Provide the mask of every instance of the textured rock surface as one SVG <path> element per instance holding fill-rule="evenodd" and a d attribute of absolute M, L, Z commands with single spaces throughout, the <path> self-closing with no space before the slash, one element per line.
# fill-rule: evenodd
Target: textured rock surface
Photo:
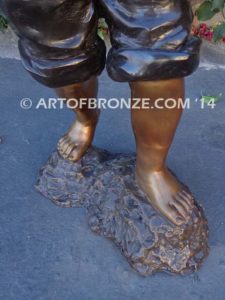
<path fill-rule="evenodd" d="M 136 185 L 134 178 L 134 168 L 135 160 L 134 155 L 114 154 L 95 148 L 91 148 L 79 163 L 72 163 L 65 160 L 56 152 L 52 154 L 47 163 L 41 170 L 36 187 L 44 196 L 50 199 L 56 204 L 62 207 L 86 207 L 88 214 L 89 224 L 92 231 L 108 238 L 114 242 L 125 256 L 132 267 L 142 275 L 150 275 L 156 272 L 163 271 L 181 274 L 192 271 L 197 270 L 208 253 L 208 230 L 207 223 L 202 210 L 196 202 L 190 221 L 185 225 L 178 227 L 173 225 L 156 212 L 146 200 L 146 196 Z"/>

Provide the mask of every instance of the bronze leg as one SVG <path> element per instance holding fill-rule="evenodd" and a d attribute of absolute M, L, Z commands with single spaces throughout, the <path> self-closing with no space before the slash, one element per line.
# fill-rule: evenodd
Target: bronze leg
<path fill-rule="evenodd" d="M 144 108 L 140 109 L 132 109 L 132 123 L 137 145 L 137 155 L 136 178 L 138 183 L 142 189 L 147 195 L 150 203 L 166 217 L 176 225 L 180 225 L 188 220 L 193 204 L 193 200 L 191 195 L 177 180 L 169 171 L 166 166 L 166 159 L 182 113 L 182 107 L 177 107 L 173 109 L 164 108 L 162 109 L 148 109 Z M 146 82 L 136 82 L 130 84 L 133 98 L 151 98 L 151 106 L 155 104 L 157 99 L 161 98 L 165 99 L 174 98 L 178 104 L 179 98 L 184 99 L 184 79 L 173 79 L 169 80 Z"/>
<path fill-rule="evenodd" d="M 90 146 L 92 142 L 94 135 L 100 112 L 98 109 L 94 109 L 88 108 L 88 101 L 82 105 L 82 107 L 75 108 L 73 109 L 76 115 L 76 120 L 72 125 L 67 133 L 59 140 L 58 145 L 58 151 L 63 157 L 72 161 L 78 161 L 84 154 Z M 72 99 L 77 99 L 78 101 L 83 98 L 88 99 L 97 97 L 98 87 L 98 79 L 94 77 L 85 82 L 79 83 L 55 89 L 60 98 Z M 72 100 L 70 105 L 73 105 Z"/>

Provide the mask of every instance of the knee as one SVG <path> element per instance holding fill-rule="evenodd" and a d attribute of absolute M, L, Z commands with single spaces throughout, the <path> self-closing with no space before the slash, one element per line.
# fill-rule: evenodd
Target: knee
<path fill-rule="evenodd" d="M 26 37 L 24 38 L 35 40 L 35 37 L 39 34 L 41 26 L 44 27 L 45 19 L 44 21 L 44 16 L 43 12 L 47 5 L 49 1 L 46 1 L 45 8 L 44 6 L 45 0 L 37 1 L 13 0 L 3 0 L 0 6 L 13 28 L 20 37 Z"/>

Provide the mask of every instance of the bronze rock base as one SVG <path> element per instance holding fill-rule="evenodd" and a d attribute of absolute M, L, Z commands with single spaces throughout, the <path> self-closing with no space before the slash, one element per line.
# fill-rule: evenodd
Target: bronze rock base
<path fill-rule="evenodd" d="M 185 225 L 177 227 L 165 219 L 147 202 L 145 194 L 137 187 L 134 176 L 135 155 L 114 154 L 92 147 L 78 163 L 72 163 L 64 159 L 56 152 L 52 154 L 45 166 L 41 169 L 39 178 L 36 187 L 39 192 L 61 207 L 86 207 L 90 227 L 92 231 L 111 240 L 116 244 L 127 259 L 130 265 L 141 275 L 150 275 L 157 272 L 167 272 L 181 274 L 197 270 L 208 255 L 208 232 L 207 221 L 204 216 L 202 208 L 196 203 L 190 221 Z"/>

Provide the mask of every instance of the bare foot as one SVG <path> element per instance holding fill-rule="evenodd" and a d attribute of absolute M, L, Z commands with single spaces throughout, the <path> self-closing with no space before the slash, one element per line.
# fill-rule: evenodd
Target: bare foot
<path fill-rule="evenodd" d="M 142 189 L 147 195 L 149 200 L 153 207 L 159 211 L 173 223 L 179 226 L 185 223 L 189 220 L 193 208 L 194 202 L 193 197 L 187 189 L 178 182 L 168 169 L 160 171 L 153 171 L 149 172 L 143 171 L 137 168 L 136 177 L 138 183 Z"/>
<path fill-rule="evenodd" d="M 71 161 L 75 162 L 79 160 L 83 156 L 90 146 L 92 142 L 94 135 L 97 122 L 96 120 L 85 124 L 77 120 L 76 120 L 69 130 L 67 134 L 66 134 L 59 140 L 57 148 L 62 157 Z"/>

